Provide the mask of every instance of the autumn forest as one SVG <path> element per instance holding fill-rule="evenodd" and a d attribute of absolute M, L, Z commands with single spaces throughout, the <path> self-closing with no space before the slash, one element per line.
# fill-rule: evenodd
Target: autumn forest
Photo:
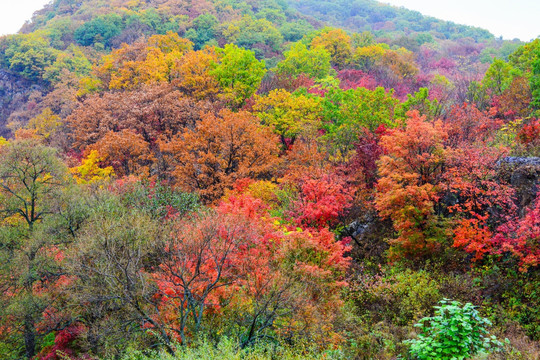
<path fill-rule="evenodd" d="M 0 359 L 80 360 L 281 359 L 500 359 L 533 360 L 540 356 L 540 41 L 503 40 L 482 29 L 453 23 L 369 0 L 52 0 L 14 35 L 0 36 Z"/>

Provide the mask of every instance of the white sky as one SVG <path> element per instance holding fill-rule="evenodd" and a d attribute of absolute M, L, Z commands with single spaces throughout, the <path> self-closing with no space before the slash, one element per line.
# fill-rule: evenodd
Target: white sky
<path fill-rule="evenodd" d="M 15 33 L 23 26 L 26 20 L 30 20 L 34 12 L 40 10 L 43 6 L 52 0 L 0 0 L 0 35 L 3 35 Z"/>
<path fill-rule="evenodd" d="M 530 41 L 540 35 L 540 0 L 417 0 L 380 0 L 384 2 L 418 11 L 423 14 L 435 17 L 440 19 L 453 21 L 457 23 L 480 27 L 488 30 L 498 37 L 502 35 L 504 39 L 511 39 L 518 38 L 523 41 Z"/>
<path fill-rule="evenodd" d="M 477 26 L 487 29 L 497 36 L 502 36 L 506 39 L 518 38 L 525 42 L 540 36 L 540 0 L 406 0 L 381 0 L 387 3 L 419 11 L 423 14 L 446 20 L 450 20 L 458 23 Z M 34 12 L 40 9 L 52 0 L 0 0 L 0 35 L 10 34 L 18 31 L 27 19 L 28 21 Z"/>

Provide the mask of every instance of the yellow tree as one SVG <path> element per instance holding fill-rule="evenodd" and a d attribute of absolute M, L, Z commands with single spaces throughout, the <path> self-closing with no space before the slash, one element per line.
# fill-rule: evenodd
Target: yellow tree
<path fill-rule="evenodd" d="M 95 150 L 91 150 L 87 157 L 83 159 L 81 165 L 69 169 L 78 184 L 87 184 L 107 180 L 114 176 L 114 170 L 111 166 L 105 167 L 101 167 L 100 164 L 105 158 L 100 157 L 98 152 Z"/>
<path fill-rule="evenodd" d="M 340 29 L 324 28 L 321 33 L 312 40 L 311 45 L 312 48 L 322 47 L 323 48 L 330 53 L 332 60 L 332 64 L 340 69 L 344 68 L 351 60 L 352 48 L 352 43 L 351 39 L 344 30 Z"/>
<path fill-rule="evenodd" d="M 285 144 L 287 138 L 293 140 L 301 133 L 306 134 L 315 131 L 320 120 L 320 116 L 322 109 L 321 102 L 319 97 L 310 97 L 300 94 L 298 95 L 292 94 L 282 89 L 278 89 L 271 91 L 267 96 L 256 96 L 256 102 L 253 108 L 257 116 L 261 119 L 262 123 L 272 127 L 275 133 L 279 135 L 283 144 Z"/>
<path fill-rule="evenodd" d="M 218 57 L 214 48 L 208 47 L 199 51 L 188 51 L 177 64 L 175 69 L 176 75 L 173 84 L 194 97 L 201 100 L 208 99 L 214 99 L 220 90 L 218 80 L 210 74 L 214 64 L 218 62 Z"/>

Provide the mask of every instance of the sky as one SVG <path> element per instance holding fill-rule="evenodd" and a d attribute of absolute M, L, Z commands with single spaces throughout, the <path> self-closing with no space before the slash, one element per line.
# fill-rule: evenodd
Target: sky
<path fill-rule="evenodd" d="M 401 0 L 383 0 L 383 2 L 419 11 L 425 15 L 429 15 L 441 19 L 453 21 L 457 23 L 481 27 L 490 31 L 496 36 L 502 36 L 506 39 L 512 39 L 517 38 L 523 41 L 528 41 L 540 36 L 540 0 Z M 26 21 L 30 19 L 33 13 L 41 8 L 52 0 L 0 0 L 0 35 L 10 34 L 18 31 Z"/>
<path fill-rule="evenodd" d="M 43 8 L 43 6 L 52 0 L 0 0 L 0 35 L 12 34 L 17 32 L 24 25 L 25 21 L 30 20 L 34 12 Z"/>
<path fill-rule="evenodd" d="M 540 0 L 534 0 L 415 0 L 381 0 L 383 2 L 419 11 L 423 14 L 445 20 L 449 20 L 461 24 L 470 25 L 487 29 L 497 37 L 501 36 L 505 39 L 511 40 L 517 38 L 523 41 L 529 41 L 536 38 L 540 35 Z"/>

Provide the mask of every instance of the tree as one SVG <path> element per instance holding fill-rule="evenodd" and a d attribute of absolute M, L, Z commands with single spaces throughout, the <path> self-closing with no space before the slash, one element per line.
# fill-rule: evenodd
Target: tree
<path fill-rule="evenodd" d="M 83 159 L 81 165 L 70 169 L 70 171 L 78 184 L 85 184 L 107 180 L 111 177 L 114 177 L 114 169 L 109 166 L 104 168 L 99 165 L 104 159 L 99 157 L 99 153 L 95 150 L 91 150 L 87 157 Z"/>
<path fill-rule="evenodd" d="M 323 229 L 321 228 L 336 226 L 339 218 L 351 206 L 353 191 L 345 185 L 339 178 L 327 176 L 319 179 L 306 179 L 301 185 L 299 199 L 292 204 L 291 215 L 299 226 L 307 228 Z"/>
<path fill-rule="evenodd" d="M 211 73 L 217 80 L 222 89 L 224 98 L 234 107 L 241 107 L 247 99 L 253 95 L 258 88 L 262 79 L 266 72 L 264 61 L 259 61 L 256 59 L 253 51 L 243 49 L 232 44 L 228 44 L 222 49 L 216 49 L 219 56 L 219 61 L 215 66 Z"/>
<path fill-rule="evenodd" d="M 165 35 L 153 35 L 146 41 L 139 41 L 132 45 L 124 44 L 121 48 L 114 51 L 102 59 L 102 63 L 96 70 L 98 76 L 106 87 L 110 89 L 129 89 L 138 87 L 144 84 L 149 84 L 166 83 L 171 81 L 173 76 L 177 61 L 187 52 L 191 50 L 194 45 L 189 40 L 181 38 L 176 33 L 170 32 Z"/>
<path fill-rule="evenodd" d="M 447 134 L 441 122 L 429 123 L 414 110 L 409 115 L 405 129 L 397 129 L 381 137 L 381 145 L 385 154 L 379 161 L 379 170 L 380 178 L 377 185 L 378 191 L 375 198 L 375 206 L 381 217 L 391 219 L 398 237 L 390 241 L 394 255 L 416 257 L 423 256 L 437 249 L 444 238 L 444 232 L 441 228 L 439 216 L 436 211 L 440 196 L 443 167 L 446 154 L 444 144 Z"/>
<path fill-rule="evenodd" d="M 324 28 L 311 42 L 311 48 L 322 47 L 329 53 L 332 59 L 332 65 L 336 66 L 338 69 L 342 69 L 349 63 L 351 59 L 352 45 L 351 38 L 346 34 L 344 30 L 340 29 Z"/>
<path fill-rule="evenodd" d="M 54 237 L 47 233 L 55 230 L 47 221 L 53 214 L 62 189 L 66 183 L 67 169 L 57 157 L 54 149 L 41 145 L 30 140 L 10 142 L 0 149 L 0 253 L 1 260 L 0 279 L 1 297 L 7 297 L 7 305 L 2 311 L 1 321 L 15 332 L 21 332 L 24 340 L 25 356 L 30 360 L 35 354 L 38 335 L 38 323 L 42 320 L 44 310 L 50 307 L 52 300 L 47 298 L 47 287 L 52 285 L 58 277 L 55 261 L 48 254 L 55 243 Z"/>
<path fill-rule="evenodd" d="M 205 202 L 212 202 L 218 199 L 224 194 L 224 190 L 229 187 L 238 179 L 247 177 L 256 178 L 269 176 L 278 160 L 278 141 L 270 129 L 258 124 L 258 120 L 247 112 L 234 113 L 229 110 L 222 110 L 218 116 L 211 114 L 204 114 L 201 120 L 194 129 L 190 129 L 177 136 L 170 142 L 161 142 L 160 147 L 162 152 L 169 154 L 175 167 L 173 174 L 177 185 L 187 191 L 197 191 Z"/>
<path fill-rule="evenodd" d="M 482 146 L 460 145 L 459 147 L 448 151 L 445 166 L 444 178 L 448 188 L 446 195 L 447 209 L 454 217 L 456 224 L 453 229 L 454 239 L 453 246 L 463 248 L 466 252 L 474 254 L 473 262 L 482 259 L 485 254 L 493 251 L 493 245 L 492 237 L 496 226 L 515 214 L 516 208 L 514 202 L 515 190 L 498 178 L 499 162 L 508 153 L 504 149 L 500 149 Z"/>
<path fill-rule="evenodd" d="M 155 145 L 158 139 L 164 139 L 168 140 L 188 126 L 193 126 L 200 118 L 200 113 L 214 111 L 214 104 L 208 101 L 197 101 L 186 96 L 169 85 L 144 86 L 140 89 L 124 92 L 107 92 L 101 95 L 94 95 L 89 97 L 76 108 L 71 115 L 67 117 L 66 122 L 71 131 L 71 136 L 74 142 L 74 147 L 84 150 L 88 146 L 94 144 L 111 131 L 116 132 L 127 130 L 140 135 L 150 146 Z"/>
<path fill-rule="evenodd" d="M 103 159 L 103 163 L 113 168 L 115 173 L 119 176 L 126 176 L 133 175 L 147 178 L 150 174 L 150 168 L 155 160 L 149 148 L 149 144 L 145 142 L 142 136 L 128 129 L 125 129 L 119 132 L 110 131 L 102 138 L 94 144 L 88 147 L 89 152 L 96 151 Z"/>
<path fill-rule="evenodd" d="M 74 37 L 78 44 L 85 46 L 91 46 L 97 43 L 100 43 L 110 48 L 112 38 L 120 34 L 121 31 L 122 21 L 121 17 L 117 14 L 109 14 L 107 15 L 99 16 L 85 23 L 76 29 L 74 33 Z"/>
<path fill-rule="evenodd" d="M 330 64 L 331 56 L 327 50 L 321 47 L 318 47 L 309 49 L 301 42 L 299 42 L 294 44 L 289 50 L 284 52 L 285 59 L 281 61 L 277 64 L 277 74 L 289 76 L 297 78 L 300 74 L 305 74 L 310 77 L 316 79 L 321 79 L 331 75 L 334 72 Z"/>
<path fill-rule="evenodd" d="M 152 275 L 156 281 L 159 291 L 160 306 L 166 314 L 166 319 L 171 331 L 183 344 L 188 344 L 188 336 L 194 337 L 201 328 L 204 316 L 209 312 L 216 312 L 238 291 L 250 270 L 255 271 L 257 252 L 262 245 L 263 236 L 248 218 L 231 214 L 217 214 L 207 213 L 179 223 L 164 249 L 163 261 Z"/>
<path fill-rule="evenodd" d="M 2 60 L 9 69 L 31 80 L 40 80 L 42 79 L 47 67 L 51 66 L 55 61 L 58 55 L 58 51 L 50 47 L 48 41 L 37 34 L 15 35 L 7 39 L 7 46 L 3 55 Z"/>
<path fill-rule="evenodd" d="M 300 94 L 293 94 L 281 89 L 271 91 L 267 96 L 255 96 L 255 104 L 252 108 L 263 124 L 271 127 L 280 137 L 283 145 L 286 145 L 286 139 L 290 139 L 291 144 L 299 134 L 311 134 L 319 128 L 320 114 L 322 110 L 320 98 L 314 97 L 310 97 Z"/>
<path fill-rule="evenodd" d="M 30 120 L 27 125 L 27 129 L 35 131 L 35 133 L 46 141 L 57 132 L 59 128 L 62 124 L 60 117 L 52 112 L 50 108 L 45 108 L 42 113 L 35 117 Z"/>
<path fill-rule="evenodd" d="M 218 80 L 211 73 L 213 65 L 218 62 L 218 56 L 214 48 L 208 47 L 199 51 L 190 51 L 185 54 L 176 69 L 177 73 L 177 78 L 173 81 L 173 85 L 177 86 L 184 91 L 193 97 L 200 100 L 209 99 L 215 99 L 220 91 Z"/>
<path fill-rule="evenodd" d="M 486 73 L 484 78 L 482 82 L 484 86 L 491 90 L 493 94 L 498 96 L 502 94 L 511 84 L 513 80 L 512 73 L 513 67 L 509 64 L 500 59 L 495 59 Z"/>
<path fill-rule="evenodd" d="M 534 202 L 526 211 L 524 216 L 520 218 L 513 218 L 499 226 L 494 235 L 492 241 L 494 245 L 491 251 L 494 254 L 503 254 L 508 253 L 518 259 L 519 263 L 519 271 L 526 272 L 533 267 L 537 267 L 540 263 L 540 193 L 539 191 Z"/>
<path fill-rule="evenodd" d="M 283 37 L 279 31 L 274 26 L 271 22 L 265 19 L 254 19 L 249 16 L 243 16 L 240 20 L 229 23 L 227 27 L 224 28 L 222 32 L 228 43 L 233 43 L 242 48 L 249 48 L 254 50 L 260 58 L 264 56 L 277 51 L 283 42 Z"/>

